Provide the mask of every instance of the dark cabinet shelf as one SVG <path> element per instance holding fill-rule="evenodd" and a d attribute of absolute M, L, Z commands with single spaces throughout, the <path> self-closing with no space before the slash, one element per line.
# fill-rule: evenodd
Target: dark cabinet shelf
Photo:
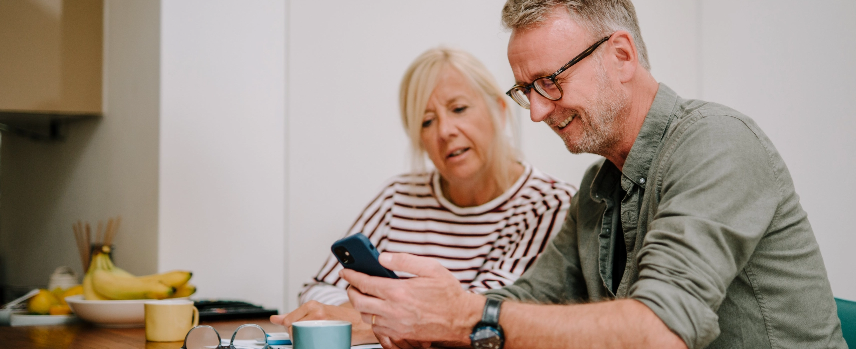
<path fill-rule="evenodd" d="M 67 124 L 75 121 L 86 120 L 99 119 L 102 114 L 92 113 L 84 113 L 62 112 L 6 110 L 5 110 L 0 109 L 0 131 L 41 141 L 59 141 L 64 139 L 67 131 Z"/>

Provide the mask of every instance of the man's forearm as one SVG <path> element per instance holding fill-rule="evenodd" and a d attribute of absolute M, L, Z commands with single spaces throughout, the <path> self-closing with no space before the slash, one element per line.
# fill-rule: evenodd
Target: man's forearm
<path fill-rule="evenodd" d="M 505 349 L 529 348 L 686 348 L 684 342 L 666 327 L 664 323 L 645 305 L 635 300 L 624 299 L 615 301 L 587 304 L 562 306 L 552 305 L 541 305 L 507 302 L 502 305 L 500 324 L 503 328 L 506 339 Z"/>

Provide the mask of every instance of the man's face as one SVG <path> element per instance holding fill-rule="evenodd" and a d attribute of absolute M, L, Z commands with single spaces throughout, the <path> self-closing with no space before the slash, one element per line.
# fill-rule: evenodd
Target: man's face
<path fill-rule="evenodd" d="M 556 101 L 548 100 L 533 90 L 529 95 L 531 119 L 535 122 L 543 121 L 561 137 L 571 153 L 584 153 L 604 154 L 621 139 L 623 127 L 621 115 L 629 104 L 627 94 L 604 62 L 608 63 L 611 44 L 607 41 L 593 53 L 558 76 L 556 80 L 563 90 L 563 97 Z M 517 83 L 527 85 L 537 78 L 553 73 L 596 41 L 581 27 L 575 23 L 564 9 L 558 7 L 545 22 L 535 27 L 513 32 L 508 47 L 508 58 Z"/>

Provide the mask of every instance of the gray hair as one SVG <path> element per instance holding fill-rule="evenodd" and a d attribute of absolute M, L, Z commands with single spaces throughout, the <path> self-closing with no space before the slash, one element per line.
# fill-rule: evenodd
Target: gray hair
<path fill-rule="evenodd" d="M 624 30 L 630 33 L 637 49 L 639 62 L 646 70 L 650 70 L 646 47 L 642 38 L 634 6 L 630 0 L 507 0 L 502 10 L 502 22 L 505 27 L 512 30 L 525 29 L 539 24 L 546 20 L 550 12 L 557 6 L 564 6 L 575 21 L 592 35 L 592 40 L 597 40 L 618 30 Z"/>

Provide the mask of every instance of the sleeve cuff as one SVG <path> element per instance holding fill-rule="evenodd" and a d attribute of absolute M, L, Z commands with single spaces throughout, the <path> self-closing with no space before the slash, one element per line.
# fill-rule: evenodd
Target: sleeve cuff
<path fill-rule="evenodd" d="M 650 308 L 664 323 L 668 328 L 679 336 L 690 349 L 697 348 L 704 348 L 719 336 L 718 316 L 708 305 L 693 297 L 683 290 L 671 284 L 655 279 L 640 279 L 635 283 L 630 291 L 630 298 L 641 302 Z"/>
<path fill-rule="evenodd" d="M 349 301 L 347 291 L 332 285 L 324 284 L 316 284 L 304 290 L 304 292 L 299 295 L 299 302 L 301 305 L 305 303 L 313 300 L 326 305 L 340 305 Z"/>
<path fill-rule="evenodd" d="M 494 289 L 485 291 L 482 295 L 487 296 L 485 297 L 503 300 L 519 300 L 515 295 L 504 288 Z"/>

